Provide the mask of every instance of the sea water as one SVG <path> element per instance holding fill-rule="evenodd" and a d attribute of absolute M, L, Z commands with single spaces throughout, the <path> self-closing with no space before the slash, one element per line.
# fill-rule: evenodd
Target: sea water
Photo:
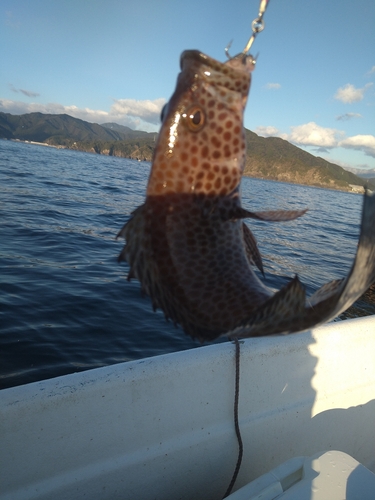
<path fill-rule="evenodd" d="M 0 139 L 0 388 L 21 384 L 95 367 L 196 347 L 200 344 L 186 336 L 181 329 L 166 321 L 160 311 L 154 313 L 149 298 L 141 296 L 139 283 L 135 280 L 127 283 L 128 264 L 118 264 L 117 259 L 124 242 L 115 237 L 134 209 L 143 203 L 150 163 L 15 142 Z M 276 182 L 244 178 L 242 184 L 243 205 L 250 210 L 310 208 L 304 216 L 292 222 L 268 223 L 250 220 L 249 224 L 256 237 L 263 258 L 266 284 L 279 289 L 297 273 L 310 294 L 325 282 L 345 276 L 350 268 L 357 245 L 362 198 L 355 194 Z"/>

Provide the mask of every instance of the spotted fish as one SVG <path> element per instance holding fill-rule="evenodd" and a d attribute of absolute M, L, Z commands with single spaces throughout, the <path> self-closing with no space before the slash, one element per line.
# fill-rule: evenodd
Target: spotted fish
<path fill-rule="evenodd" d="M 240 183 L 245 163 L 246 153 L 243 116 L 255 62 L 252 56 L 241 54 L 222 64 L 197 50 L 184 51 L 181 57 L 181 68 L 175 91 L 162 113 L 162 124 L 155 150 L 144 203 L 133 214 L 118 235 L 126 239 L 126 244 L 119 257 L 130 264 L 129 278 L 139 279 L 143 291 L 151 297 L 154 309 L 161 308 L 167 317 L 181 326 L 187 334 L 202 341 L 210 341 L 222 335 L 248 337 L 302 331 L 332 319 L 352 304 L 375 280 L 375 196 L 367 194 L 364 199 L 361 233 L 356 257 L 348 278 L 328 283 L 310 297 L 306 299 L 305 290 L 297 277 L 276 293 L 263 284 L 252 269 L 255 264 L 263 273 L 262 261 L 255 238 L 243 219 L 250 218 L 268 221 L 288 221 L 303 215 L 305 211 L 277 211 L 251 212 L 241 206 Z"/>

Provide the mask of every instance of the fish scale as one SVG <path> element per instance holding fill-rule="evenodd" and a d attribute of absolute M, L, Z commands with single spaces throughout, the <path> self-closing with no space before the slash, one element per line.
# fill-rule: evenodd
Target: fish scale
<path fill-rule="evenodd" d="M 262 260 L 255 238 L 243 219 L 247 218 L 278 222 L 292 220 L 303 215 L 307 210 L 250 212 L 241 206 L 240 185 L 246 159 L 246 151 L 243 116 L 255 62 L 252 56 L 241 54 L 223 63 L 191 49 L 181 55 L 181 69 L 175 91 L 163 113 L 163 119 L 154 154 L 144 204 L 137 209 L 118 235 L 126 238 L 126 244 L 118 259 L 130 264 L 129 278 L 138 279 L 144 292 L 151 297 L 154 308 L 161 308 L 169 319 L 182 326 L 185 332 L 201 341 L 212 340 L 223 335 L 243 337 L 295 332 L 307 329 L 333 318 L 352 304 L 375 280 L 375 195 L 366 195 L 362 219 L 362 228 L 356 260 L 347 279 L 328 283 L 306 301 L 304 288 L 296 276 L 286 287 L 275 293 L 258 278 L 253 269 L 254 264 L 263 272 Z"/>

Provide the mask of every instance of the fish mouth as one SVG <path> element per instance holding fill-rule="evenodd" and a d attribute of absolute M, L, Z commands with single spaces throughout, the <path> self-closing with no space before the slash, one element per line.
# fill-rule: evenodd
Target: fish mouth
<path fill-rule="evenodd" d="M 240 54 L 223 63 L 197 50 L 186 50 L 181 54 L 180 61 L 180 66 L 182 73 L 189 72 L 193 72 L 216 86 L 225 88 L 228 90 L 241 93 L 246 98 L 249 92 L 251 77 L 251 72 L 255 66 L 255 59 L 250 55 Z"/>

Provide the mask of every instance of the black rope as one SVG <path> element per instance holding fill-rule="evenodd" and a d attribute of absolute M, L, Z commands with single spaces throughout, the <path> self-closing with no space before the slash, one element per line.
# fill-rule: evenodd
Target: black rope
<path fill-rule="evenodd" d="M 240 469 L 243 455 L 243 444 L 239 425 L 238 416 L 239 391 L 240 371 L 240 344 L 237 338 L 234 338 L 235 348 L 235 365 L 236 369 L 235 378 L 235 388 L 234 411 L 234 420 L 235 430 L 238 442 L 239 451 L 236 465 L 231 481 L 223 498 L 224 499 L 230 494 L 235 483 Z"/>

